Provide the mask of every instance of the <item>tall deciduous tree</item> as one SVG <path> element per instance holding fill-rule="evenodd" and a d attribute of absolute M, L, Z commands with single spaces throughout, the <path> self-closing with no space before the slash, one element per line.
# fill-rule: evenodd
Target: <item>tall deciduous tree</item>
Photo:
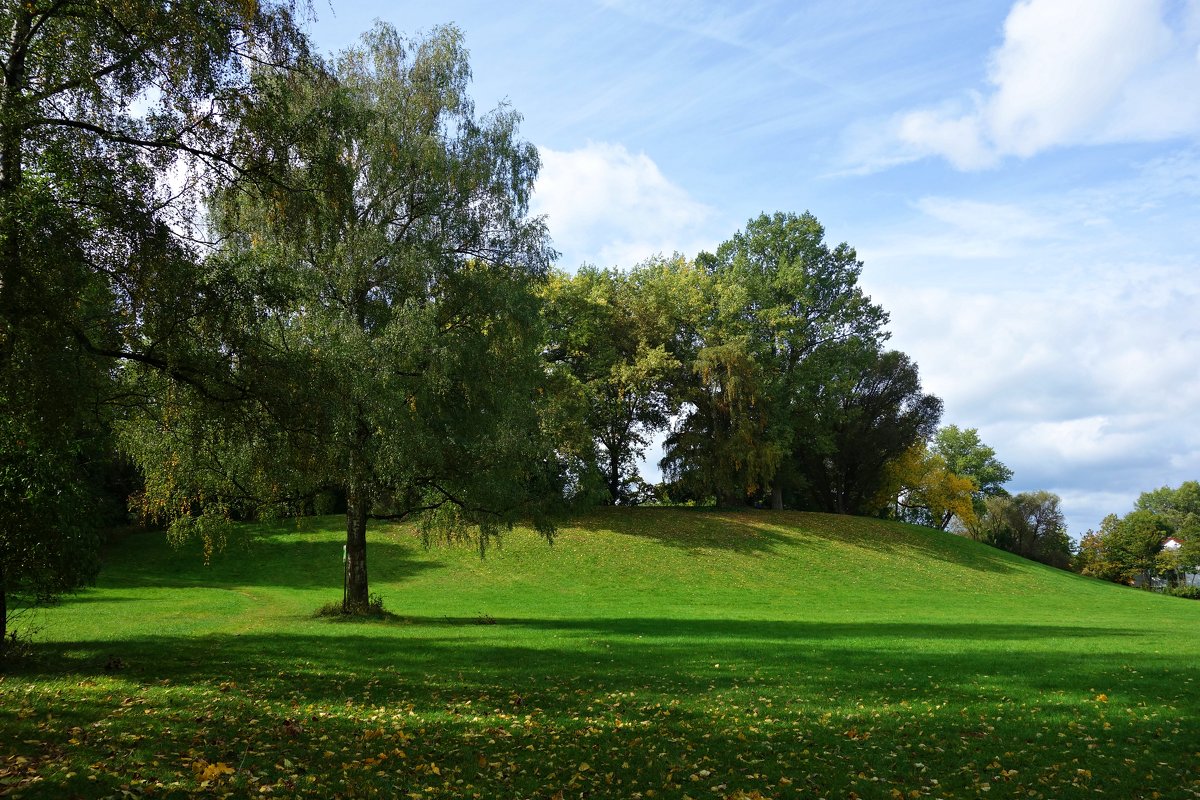
<path fill-rule="evenodd" d="M 233 175 L 228 122 L 249 100 L 246 66 L 252 61 L 294 62 L 305 50 L 287 5 L 271 2 L 241 4 L 198 0 L 134 0 L 119 3 L 78 0 L 31 0 L 0 5 L 0 394 L 6 413 L 0 484 L 0 607 L 8 586 L 37 591 L 66 589 L 89 575 L 85 524 L 87 462 L 72 443 L 84 431 L 90 441 L 105 427 L 98 408 L 109 400 L 112 359 L 136 360 L 198 385 L 203 369 L 174 347 L 173 324 L 189 311 L 185 301 L 203 281 L 189 249 L 181 245 L 169 223 L 179 223 L 193 181 Z M 168 188 L 167 173 L 185 163 L 188 179 Z"/>
<path fill-rule="evenodd" d="M 941 456 L 951 473 L 968 478 L 975 483 L 974 500 L 976 516 L 983 512 L 983 501 L 986 497 L 1006 494 L 1003 485 L 1012 479 L 1013 471 L 996 458 L 995 450 L 982 442 L 976 428 L 961 429 L 953 424 L 939 429 L 933 440 L 932 451 Z M 943 530 L 950 520 L 946 519 L 941 526 Z"/>
<path fill-rule="evenodd" d="M 952 425 L 940 428 L 929 443 L 922 442 L 889 467 L 890 477 L 888 498 L 898 518 L 946 530 L 955 519 L 961 528 L 970 530 L 986 511 L 984 501 L 986 497 L 1006 494 L 1003 484 L 1012 478 L 1012 471 L 995 457 L 995 451 L 981 442 L 976 428 L 962 429 Z"/>
<path fill-rule="evenodd" d="M 920 441 L 887 466 L 884 487 L 877 502 L 880 507 L 888 507 L 890 514 L 901 520 L 945 530 L 952 519 L 957 519 L 965 526 L 974 525 L 977 519 L 973 500 L 978 485 L 971 479 L 952 471 L 941 454 L 933 451 L 925 441 Z"/>
<path fill-rule="evenodd" d="M 842 514 L 871 514 L 878 511 L 879 497 L 888 480 L 888 465 L 915 445 L 931 437 L 942 412 L 941 399 L 923 392 L 916 365 L 903 352 L 882 350 L 857 340 L 835 346 L 827 345 L 819 352 L 823 378 L 797 397 L 797 441 L 792 459 L 798 480 L 795 491 L 798 506 Z"/>
<path fill-rule="evenodd" d="M 1135 511 L 1143 511 L 1153 514 L 1168 526 L 1172 534 L 1184 539 L 1200 538 L 1200 481 L 1186 481 L 1176 488 L 1164 487 L 1141 494 L 1135 504 Z"/>
<path fill-rule="evenodd" d="M 652 259 L 626 273 L 583 266 L 574 275 L 554 274 L 544 289 L 544 310 L 548 339 L 546 356 L 554 367 L 565 369 L 583 398 L 583 414 L 592 468 L 607 488 L 609 503 L 636 502 L 641 480 L 636 467 L 653 435 L 666 427 L 673 409 L 668 392 L 671 378 L 682 368 L 675 353 L 674 337 L 682 322 L 694 315 L 698 295 L 690 278 L 696 273 L 680 257 Z"/>
<path fill-rule="evenodd" d="M 518 115 L 505 107 L 479 118 L 467 93 L 470 71 L 460 32 L 450 26 L 410 42 L 382 23 L 336 60 L 323 78 L 265 69 L 257 79 L 266 101 L 245 119 L 244 142 L 274 173 L 274 181 L 217 195 L 212 212 L 226 244 L 212 266 L 243 285 L 258 284 L 243 322 L 245 365 L 255 401 L 238 421 L 212 415 L 183 394 L 128 433 L 149 474 L 147 498 L 165 512 L 192 498 L 199 505 L 303 497 L 329 485 L 345 492 L 347 530 L 344 611 L 368 607 L 367 520 L 424 512 L 437 521 L 480 526 L 480 542 L 522 513 L 543 474 L 536 407 L 541 371 L 535 285 L 545 277 L 550 254 L 543 222 L 526 214 L 538 162 L 537 150 L 517 137 Z"/>
<path fill-rule="evenodd" d="M 699 342 L 691 380 L 681 386 L 680 403 L 690 409 L 666 442 L 666 472 L 686 478 L 695 493 L 709 493 L 726 503 L 742 503 L 755 494 L 768 494 L 781 507 L 788 456 L 798 444 L 795 424 L 797 399 L 803 386 L 818 382 L 810 356 L 821 346 L 854 339 L 882 342 L 887 315 L 856 285 L 862 266 L 854 250 L 844 243 L 831 248 L 824 240 L 825 230 L 811 214 L 777 214 L 757 217 L 713 254 L 702 253 L 696 261 L 712 275 L 712 312 L 697 330 Z"/>

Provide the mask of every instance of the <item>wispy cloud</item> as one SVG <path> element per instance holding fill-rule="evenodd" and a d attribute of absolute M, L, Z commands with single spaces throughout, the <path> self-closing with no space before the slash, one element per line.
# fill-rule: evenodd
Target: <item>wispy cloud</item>
<path fill-rule="evenodd" d="M 711 247 L 713 209 L 691 197 L 686 190 L 669 180 L 646 153 L 633 154 L 620 144 L 591 142 L 573 151 L 541 150 L 543 165 L 532 204 L 535 214 L 546 214 L 551 234 L 562 255 L 559 263 L 572 269 L 585 261 L 602 266 L 629 266 L 658 253 L 682 252 L 691 255 L 703 247 Z"/>
<path fill-rule="evenodd" d="M 754 59 L 765 62 L 790 75 L 826 85 L 820 72 L 807 67 L 801 59 L 796 57 L 798 49 L 788 43 L 772 44 L 759 34 L 759 30 L 766 20 L 777 18 L 778 10 L 765 3 L 746 3 L 733 6 L 713 5 L 686 0 L 674 0 L 670 2 L 650 4 L 628 0 L 601 0 L 603 6 L 633 19 L 691 37 L 745 52 Z"/>

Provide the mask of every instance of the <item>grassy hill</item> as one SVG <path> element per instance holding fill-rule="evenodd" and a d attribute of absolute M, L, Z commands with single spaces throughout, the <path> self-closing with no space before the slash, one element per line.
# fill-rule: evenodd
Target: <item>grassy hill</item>
<path fill-rule="evenodd" d="M 173 550 L 157 534 L 133 534 L 110 549 L 99 586 L 38 614 L 37 658 L 0 679 L 0 790 L 24 797 L 164 796 L 765 798 L 802 797 L 1190 797 L 1200 796 L 1200 603 L 1158 596 L 1059 572 L 936 530 L 818 514 L 637 509 L 602 511 L 561 530 L 552 546 L 520 529 L 482 559 L 471 546 L 425 548 L 407 526 L 376 527 L 369 546 L 370 581 L 396 619 L 358 623 L 314 618 L 315 608 L 341 598 L 341 520 L 331 518 L 245 528 L 205 567 L 197 547 Z"/>

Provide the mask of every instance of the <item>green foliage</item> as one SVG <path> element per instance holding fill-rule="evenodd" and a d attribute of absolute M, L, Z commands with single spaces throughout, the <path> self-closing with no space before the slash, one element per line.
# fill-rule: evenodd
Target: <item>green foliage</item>
<path fill-rule="evenodd" d="M 718 505 L 724 507 L 745 505 L 747 498 L 761 492 L 770 478 L 774 475 L 783 456 L 781 446 L 768 440 L 762 368 L 747 350 L 747 342 L 743 339 L 705 346 L 698 352 L 684 395 L 680 406 L 693 408 L 666 439 L 666 456 L 663 463 L 666 474 L 688 498 L 715 496 Z"/>
<path fill-rule="evenodd" d="M 0 474 L 0 638 L 7 620 L 6 591 L 57 594 L 86 581 L 95 570 L 94 524 L 111 512 L 99 510 L 104 466 L 113 464 L 106 426 L 114 408 L 142 401 L 139 391 L 114 389 L 120 361 L 136 361 L 187 381 L 198 382 L 201 371 L 180 324 L 208 301 L 190 247 L 182 246 L 171 228 L 187 228 L 200 182 L 231 178 L 229 122 L 239 105 L 252 99 L 246 89 L 248 55 L 260 62 L 296 60 L 304 51 L 286 4 L 143 0 L 112 4 L 35 0 L 0 6 L 0 69 L 4 77 L 0 101 L 0 399 L 5 409 Z M 166 189 L 169 172 L 188 188 L 180 195 Z"/>
<path fill-rule="evenodd" d="M 1007 494 L 1002 486 L 1013 478 L 1012 470 L 997 459 L 994 449 L 984 444 L 975 428 L 960 429 L 953 424 L 939 430 L 932 440 L 932 450 L 944 459 L 949 470 L 954 474 L 968 478 L 975 484 L 973 500 L 976 517 L 984 512 L 983 500 L 987 497 Z M 945 528 L 949 522 L 947 518 L 941 527 Z M 959 519 L 965 525 L 967 521 Z"/>
<path fill-rule="evenodd" d="M 1032 797 L 1185 797 L 1196 787 L 1195 744 L 1200 736 L 1200 641 L 1183 633 L 1200 625 L 1200 605 L 1079 578 L 940 531 L 861 518 L 812 514 L 614 508 L 563 525 L 552 549 L 533 531 L 517 529 L 483 562 L 470 547 L 424 548 L 414 525 L 382 525 L 373 533 L 373 580 L 388 605 L 403 603 L 406 616 L 391 619 L 313 618 L 341 570 L 342 524 L 336 519 L 245 526 L 205 568 L 196 543 L 179 552 L 154 533 L 131 535 L 110 552 L 99 586 L 44 612 L 33 658 L 9 671 L 0 684 L 0 736 L 7 745 L 0 776 L 9 792 L 28 798 L 143 794 L 303 797 L 369 796 L 594 797 L 831 797 Z"/>
<path fill-rule="evenodd" d="M 1037 491 L 1010 496 L 996 494 L 984 499 L 984 511 L 975 524 L 967 529 L 972 538 L 1021 556 L 1064 569 L 1071 565 L 1075 547 L 1067 532 L 1058 495 L 1045 491 Z"/>
<path fill-rule="evenodd" d="M 1115 527 L 1110 550 L 1114 561 L 1121 566 L 1121 575 L 1124 581 L 1130 583 L 1139 578 L 1148 584 L 1153 576 L 1158 555 L 1161 551 L 1163 540 L 1170 530 L 1165 521 L 1150 512 L 1135 510 L 1119 520 Z"/>
<path fill-rule="evenodd" d="M 1187 538 L 1194 534 L 1200 534 L 1200 481 L 1186 481 L 1176 488 L 1164 487 L 1141 494 L 1135 504 L 1135 511 L 1144 511 L 1150 513 L 1163 520 L 1171 530 L 1182 538 Z"/>
<path fill-rule="evenodd" d="M 824 242 L 824 229 L 812 215 L 776 214 L 757 217 L 712 254 L 700 253 L 696 263 L 710 274 L 705 313 L 679 338 L 694 349 L 690 370 L 675 387 L 674 402 L 687 411 L 666 441 L 665 473 L 692 497 L 716 496 L 721 505 L 740 505 L 752 498 L 773 494 L 775 505 L 781 505 L 784 488 L 796 486 L 798 477 L 789 473 L 790 455 L 813 445 L 798 435 L 803 391 L 832 381 L 830 370 L 837 360 L 812 358 L 818 349 L 856 341 L 870 345 L 886 338 L 882 329 L 888 316 L 856 286 L 862 266 L 853 249 L 844 243 L 831 248 Z"/>
<path fill-rule="evenodd" d="M 1122 582 L 1122 568 L 1113 558 L 1115 554 L 1109 552 L 1107 544 L 1111 541 L 1110 537 L 1118 522 L 1116 515 L 1107 515 L 1102 523 L 1100 531 L 1089 530 L 1081 538 L 1074 562 L 1074 570 L 1082 574 L 1108 581 Z"/>
<path fill-rule="evenodd" d="M 939 429 L 933 440 L 932 449 L 945 460 L 949 469 L 956 474 L 971 478 L 977 486 L 977 492 L 985 496 L 1005 495 L 1003 485 L 1012 479 L 1012 471 L 996 458 L 994 449 L 984 444 L 975 428 L 961 429 L 953 424 Z"/>
<path fill-rule="evenodd" d="M 155 392 L 162 400 L 126 432 L 125 442 L 148 474 L 146 498 L 154 511 L 188 524 L 201 510 L 297 506 L 333 486 L 344 491 L 347 503 L 346 609 L 365 607 L 369 601 L 366 561 L 366 521 L 457 507 L 437 519 L 476 527 L 481 544 L 555 494 L 548 448 L 539 435 L 538 396 L 544 390 L 535 286 L 544 278 L 551 252 L 542 220 L 527 217 L 528 200 L 539 165 L 536 148 L 517 137 L 518 116 L 506 107 L 478 117 L 467 93 L 470 71 L 460 32 L 440 27 L 424 39 L 409 41 L 382 23 L 321 70 L 259 69 L 253 77 L 260 102 L 243 110 L 236 139 L 249 168 L 270 178 L 214 193 L 209 208 L 224 246 L 206 264 L 219 281 L 242 292 L 244 303 L 229 326 L 218 329 L 209 346 L 233 356 L 230 370 L 245 392 L 245 402 L 221 405 L 188 387 Z"/>
<path fill-rule="evenodd" d="M 792 459 L 793 472 L 800 480 L 795 496 L 799 507 L 836 513 L 871 514 L 878 511 L 880 494 L 887 488 L 889 465 L 919 442 L 927 440 L 935 429 L 943 408 L 939 398 L 923 393 L 916 364 L 899 351 L 884 351 L 856 340 L 840 346 L 824 345 L 812 359 L 821 364 L 822 381 L 807 386 L 797 399 L 795 415 L 799 443 Z"/>
<path fill-rule="evenodd" d="M 543 317 L 547 331 L 546 358 L 568 402 L 578 393 L 576 427 L 560 422 L 559 449 L 580 459 L 581 481 L 592 475 L 606 487 L 608 503 L 629 504 L 638 501 L 640 480 L 636 470 L 652 435 L 665 428 L 674 409 L 667 392 L 671 382 L 683 366 L 676 353 L 676 333 L 699 313 L 694 290 L 701 276 L 681 258 L 651 260 L 626 273 L 583 265 L 574 275 L 554 273 L 543 289 Z"/>
<path fill-rule="evenodd" d="M 1141 494 L 1132 511 L 1123 517 L 1110 515 L 1104 519 L 1098 531 L 1089 531 L 1082 544 L 1077 568 L 1084 574 L 1123 583 L 1138 582 L 1149 588 L 1157 577 L 1165 580 L 1168 586 L 1176 586 L 1182 583 L 1187 575 L 1197 572 L 1200 565 L 1200 483 L 1188 480 L 1175 489 L 1165 487 Z M 1173 538 L 1182 546 L 1169 548 L 1164 546 L 1168 538 Z"/>

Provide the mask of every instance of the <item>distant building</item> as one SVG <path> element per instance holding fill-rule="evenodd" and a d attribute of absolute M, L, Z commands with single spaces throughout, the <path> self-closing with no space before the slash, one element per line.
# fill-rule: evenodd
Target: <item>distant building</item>
<path fill-rule="evenodd" d="M 1181 576 L 1181 584 L 1187 586 L 1200 586 L 1200 570 L 1190 572 L 1186 573 Z M 1162 551 L 1176 551 L 1182 548 L 1183 541 L 1173 536 L 1163 540 L 1161 547 Z M 1165 582 L 1155 578 L 1155 580 L 1165 585 Z"/>

